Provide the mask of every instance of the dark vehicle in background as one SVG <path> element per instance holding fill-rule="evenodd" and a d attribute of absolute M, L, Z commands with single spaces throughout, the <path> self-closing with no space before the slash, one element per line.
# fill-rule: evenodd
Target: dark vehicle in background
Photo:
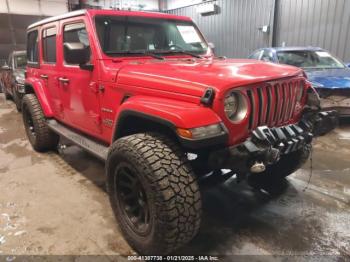
<path fill-rule="evenodd" d="M 12 98 L 16 105 L 18 111 L 21 111 L 21 101 L 24 93 L 24 89 L 25 71 L 27 61 L 26 56 L 26 51 L 13 51 L 9 56 L 7 64 L 1 67 L 0 79 L 2 90 L 5 95 L 5 98 L 8 99 Z"/>
<path fill-rule="evenodd" d="M 333 109 L 337 110 L 341 117 L 350 117 L 350 70 L 349 66 L 333 56 L 327 51 L 323 49 L 314 47 L 280 47 L 278 48 L 264 48 L 255 51 L 249 58 L 270 62 L 290 65 L 303 68 L 313 86 L 318 92 L 321 99 L 321 107 L 328 110 Z"/>

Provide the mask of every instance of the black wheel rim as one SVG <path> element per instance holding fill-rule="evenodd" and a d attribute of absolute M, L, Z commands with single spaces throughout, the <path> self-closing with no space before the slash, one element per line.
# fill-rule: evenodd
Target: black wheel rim
<path fill-rule="evenodd" d="M 36 137 L 36 135 L 33 120 L 30 112 L 27 107 L 24 111 L 23 113 L 25 125 L 28 135 L 33 136 L 31 137 Z"/>
<path fill-rule="evenodd" d="M 126 164 L 122 164 L 117 167 L 115 177 L 115 184 L 117 201 L 119 202 L 119 205 L 125 219 L 128 224 L 134 232 L 140 235 L 145 235 L 149 232 L 150 228 L 150 218 L 149 205 L 147 197 L 143 186 L 135 171 Z"/>

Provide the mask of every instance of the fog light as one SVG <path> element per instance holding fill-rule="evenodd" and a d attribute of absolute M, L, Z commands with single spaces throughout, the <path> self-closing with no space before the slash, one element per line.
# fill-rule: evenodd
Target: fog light
<path fill-rule="evenodd" d="M 225 134 L 225 130 L 223 126 L 224 125 L 220 123 L 218 124 L 217 124 L 206 126 L 195 128 L 190 129 L 186 129 L 178 128 L 177 131 L 178 135 L 184 138 L 191 139 L 195 140 L 208 138 L 213 137 L 220 135 Z"/>

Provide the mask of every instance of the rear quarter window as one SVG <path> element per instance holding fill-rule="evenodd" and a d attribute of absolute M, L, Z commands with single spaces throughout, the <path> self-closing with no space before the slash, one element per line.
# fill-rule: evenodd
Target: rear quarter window
<path fill-rule="evenodd" d="M 27 52 L 28 66 L 35 66 L 39 65 L 39 55 L 38 36 L 38 30 L 34 30 L 27 33 Z"/>

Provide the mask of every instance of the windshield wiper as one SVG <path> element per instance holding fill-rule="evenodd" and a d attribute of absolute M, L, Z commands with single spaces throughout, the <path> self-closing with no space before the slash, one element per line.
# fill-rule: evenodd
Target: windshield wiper
<path fill-rule="evenodd" d="M 150 56 L 157 59 L 162 60 L 164 60 L 164 58 L 152 52 L 149 52 L 145 50 L 143 51 L 105 51 L 106 54 L 115 55 L 143 55 Z"/>
<path fill-rule="evenodd" d="M 204 58 L 202 57 L 201 56 L 185 50 L 175 49 L 177 50 L 161 51 L 157 52 L 155 53 L 163 55 L 166 54 L 177 54 L 177 53 L 189 55 L 196 58 Z"/>

